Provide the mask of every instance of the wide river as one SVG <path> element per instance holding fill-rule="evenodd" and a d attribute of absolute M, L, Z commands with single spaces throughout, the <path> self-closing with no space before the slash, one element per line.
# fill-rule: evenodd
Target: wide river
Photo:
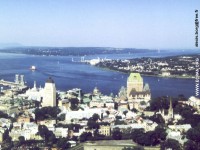
<path fill-rule="evenodd" d="M 37 83 L 37 87 L 41 86 L 43 87 L 45 82 L 48 77 L 52 77 L 56 84 L 56 88 L 59 90 L 66 91 L 73 88 L 81 88 L 85 92 L 91 92 L 96 86 L 104 94 L 108 94 L 112 93 L 117 94 L 121 86 L 126 86 L 128 74 L 103 69 L 92 66 L 85 64 L 76 62 L 72 62 L 72 57 L 73 56 L 36 56 L 20 54 L 12 54 L 0 53 L 0 78 L 5 80 L 14 81 L 15 77 L 15 74 L 23 74 L 28 86 L 32 87 L 35 80 Z M 195 95 L 195 80 L 193 79 L 162 78 L 156 77 L 151 77 L 143 76 L 144 82 L 149 83 L 152 94 L 152 97 L 156 97 L 165 95 L 170 96 L 178 96 L 179 94 L 183 94 L 187 97 Z M 197 55 L 198 51 L 162 51 L 159 53 L 148 53 L 130 54 L 116 55 L 117 54 L 85 56 L 85 59 L 90 59 L 100 57 L 100 58 L 123 59 L 131 58 L 148 57 L 158 57 L 171 56 L 181 54 L 187 54 L 192 53 Z M 28 69 L 34 64 L 37 68 L 36 72 Z M 78 57 L 73 57 L 77 62 L 81 58 L 77 56 Z"/>

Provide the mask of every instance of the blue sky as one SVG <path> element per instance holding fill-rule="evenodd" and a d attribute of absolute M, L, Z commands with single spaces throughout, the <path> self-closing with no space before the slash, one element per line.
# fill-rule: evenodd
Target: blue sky
<path fill-rule="evenodd" d="M 193 49 L 195 42 L 195 27 L 194 23 L 195 15 L 195 9 L 199 9 L 199 17 L 200 15 L 200 0 L 120 0 L 0 0 L 0 43 L 20 43 L 26 46 L 70 46 L 79 47 L 83 46 L 106 47 L 124 47 L 158 49 Z"/>

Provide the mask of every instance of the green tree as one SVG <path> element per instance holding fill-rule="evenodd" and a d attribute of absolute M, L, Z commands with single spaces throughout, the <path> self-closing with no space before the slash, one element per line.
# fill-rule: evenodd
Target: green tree
<path fill-rule="evenodd" d="M 50 119 L 48 118 L 52 119 L 56 119 L 57 117 L 57 115 L 62 111 L 57 107 L 44 107 L 40 109 L 38 108 L 36 108 L 34 112 L 35 114 L 35 119 L 37 120 L 39 120 Z"/>
<path fill-rule="evenodd" d="M 64 121 L 65 119 L 65 114 L 61 114 L 58 118 L 59 121 Z"/>
<path fill-rule="evenodd" d="M 78 110 L 78 108 L 79 100 L 77 98 L 73 98 L 69 100 L 71 104 L 71 108 L 70 106 L 71 110 Z"/>
<path fill-rule="evenodd" d="M 67 149 L 72 145 L 68 142 L 67 138 L 59 138 L 57 141 L 57 145 L 58 147 L 64 149 L 62 150 Z"/>
<path fill-rule="evenodd" d="M 25 143 L 25 139 L 24 136 L 19 136 L 18 138 L 19 140 L 17 144 L 17 147 L 20 146 Z"/>
<path fill-rule="evenodd" d="M 162 126 L 158 126 L 155 128 L 155 132 L 157 137 L 159 141 L 163 141 L 166 140 L 167 133 L 166 132 L 166 128 L 165 130 Z"/>
<path fill-rule="evenodd" d="M 171 148 L 173 150 L 181 150 L 181 145 L 180 144 L 177 140 L 171 139 L 167 139 L 165 142 L 161 143 L 161 150 L 165 150 Z"/>
<path fill-rule="evenodd" d="M 189 144 L 194 143 L 195 143 L 195 144 L 199 150 L 200 148 L 200 124 L 198 124 L 198 126 L 194 128 L 189 129 L 186 134 L 187 139 L 191 140 L 190 141 L 187 145 L 189 146 Z"/>
<path fill-rule="evenodd" d="M 117 140 L 121 140 L 122 136 L 122 133 L 119 128 L 114 128 L 113 131 L 112 135 L 113 139 Z"/>
<path fill-rule="evenodd" d="M 160 115 L 162 114 L 155 114 L 152 116 L 148 118 L 154 122 L 158 123 L 159 124 L 165 124 L 165 122 L 162 116 Z"/>
<path fill-rule="evenodd" d="M 123 114 L 126 116 L 126 114 L 129 112 L 126 110 L 122 112 L 124 113 Z"/>
<path fill-rule="evenodd" d="M 93 121 L 97 122 L 95 121 L 97 121 L 101 118 L 100 117 L 99 115 L 95 113 L 95 115 L 94 113 L 92 117 Z"/>
<path fill-rule="evenodd" d="M 83 132 L 80 136 L 80 142 L 84 142 L 91 139 L 92 137 L 92 133 L 90 132 Z"/>
<path fill-rule="evenodd" d="M 39 135 L 44 138 L 45 138 L 48 132 L 49 132 L 48 128 L 44 125 L 39 125 L 38 127 Z"/>
<path fill-rule="evenodd" d="M 108 111 L 106 111 L 106 113 L 109 117 L 110 112 Z"/>
<path fill-rule="evenodd" d="M 53 132 L 52 131 L 48 131 L 45 136 L 45 141 L 47 144 L 47 145 L 51 146 L 56 142 L 56 138 Z"/>
<path fill-rule="evenodd" d="M 200 146 L 199 148 L 198 144 L 191 140 L 188 140 L 188 141 L 184 143 L 184 150 L 200 150 Z"/>
<path fill-rule="evenodd" d="M 132 140 L 137 143 L 138 142 L 138 138 L 142 136 L 143 136 L 144 132 L 144 129 L 136 129 L 132 130 L 132 134 L 131 132 L 132 136 Z"/>
<path fill-rule="evenodd" d="M 4 132 L 3 137 L 4 140 L 7 140 L 9 137 L 9 130 L 7 128 Z"/>

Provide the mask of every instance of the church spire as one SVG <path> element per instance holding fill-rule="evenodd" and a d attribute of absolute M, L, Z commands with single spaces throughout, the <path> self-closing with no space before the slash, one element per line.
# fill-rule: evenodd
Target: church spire
<path fill-rule="evenodd" d="M 173 118 L 173 113 L 172 100 L 170 96 L 170 104 L 168 112 L 169 117 L 172 118 Z"/>

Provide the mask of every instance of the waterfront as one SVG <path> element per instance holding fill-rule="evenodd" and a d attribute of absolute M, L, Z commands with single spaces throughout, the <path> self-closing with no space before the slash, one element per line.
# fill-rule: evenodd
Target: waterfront
<path fill-rule="evenodd" d="M 65 91 L 74 88 L 81 88 L 85 92 L 91 92 L 96 85 L 103 94 L 108 94 L 112 93 L 117 94 L 121 86 L 126 86 L 126 82 L 128 75 L 120 72 L 111 71 L 99 68 L 85 64 L 81 63 L 72 62 L 72 56 L 64 56 L 66 57 L 58 56 L 35 56 L 19 54 L 5 54 L 1 53 L 0 56 L 0 70 L 1 68 L 0 78 L 5 80 L 14 81 L 15 74 L 23 74 L 28 86 L 32 87 L 34 81 L 37 81 L 37 86 L 44 86 L 45 80 L 50 76 L 55 80 L 57 89 Z M 180 94 L 184 94 L 187 98 L 188 97 L 195 94 L 195 88 L 194 79 L 163 78 L 155 77 L 144 76 L 144 83 L 149 83 L 153 97 L 162 96 L 162 95 L 177 96 Z M 131 55 L 126 54 L 122 55 L 100 55 L 99 58 L 109 58 L 113 59 L 122 58 L 146 57 L 150 54 L 141 54 Z M 160 55 L 165 56 L 175 55 L 178 53 L 168 53 L 164 55 L 160 53 L 149 55 L 152 57 L 160 57 Z M 36 72 L 28 69 L 34 64 L 37 68 Z M 92 56 L 87 56 L 86 59 L 97 58 L 98 56 L 94 55 Z M 74 57 L 75 60 L 80 60 L 80 57 Z M 185 54 L 186 52 L 182 52 Z"/>

